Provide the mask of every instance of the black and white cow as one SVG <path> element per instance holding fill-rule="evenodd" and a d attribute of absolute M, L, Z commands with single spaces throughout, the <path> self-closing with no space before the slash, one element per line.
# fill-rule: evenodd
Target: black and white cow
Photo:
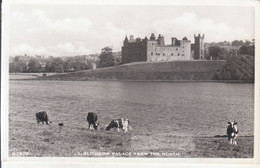
<path fill-rule="evenodd" d="M 230 144 L 231 144 L 237 145 L 236 139 L 238 135 L 239 130 L 237 126 L 237 122 L 235 121 L 231 122 L 231 121 L 228 122 L 227 133 L 228 139 Z"/>
<path fill-rule="evenodd" d="M 123 131 L 127 132 L 129 127 L 130 131 L 132 128 L 130 126 L 130 122 L 129 120 L 125 118 L 120 118 L 122 119 L 116 119 L 112 120 L 108 126 L 107 125 L 106 130 L 110 130 L 112 128 L 116 129 L 116 127 L 119 133 L 119 129 L 120 127 Z"/>
<path fill-rule="evenodd" d="M 97 124 L 97 118 L 98 120 L 97 114 L 93 112 L 89 112 L 87 118 L 87 120 L 89 124 L 89 128 L 87 129 L 90 129 L 90 126 L 93 125 L 93 127 L 96 131 L 99 124 L 98 122 Z"/>
<path fill-rule="evenodd" d="M 36 115 L 37 124 L 39 124 L 41 121 L 43 125 L 44 123 L 44 122 L 48 125 L 53 122 L 49 122 L 48 119 L 48 114 L 44 111 L 40 111 L 42 112 L 37 112 Z"/>

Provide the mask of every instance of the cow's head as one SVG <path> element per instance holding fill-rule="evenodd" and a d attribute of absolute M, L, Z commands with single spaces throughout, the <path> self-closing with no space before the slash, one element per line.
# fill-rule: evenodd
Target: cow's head
<path fill-rule="evenodd" d="M 99 124 L 100 123 L 95 123 L 93 126 L 96 131 L 97 129 L 97 128 Z"/>
<path fill-rule="evenodd" d="M 234 129 L 234 126 L 238 123 L 235 121 L 229 121 L 228 123 L 230 127 L 230 128 Z"/>
<path fill-rule="evenodd" d="M 116 126 L 118 125 L 116 120 L 115 120 L 111 121 L 111 122 L 106 128 L 106 130 L 110 130 L 112 128 L 118 127 Z"/>

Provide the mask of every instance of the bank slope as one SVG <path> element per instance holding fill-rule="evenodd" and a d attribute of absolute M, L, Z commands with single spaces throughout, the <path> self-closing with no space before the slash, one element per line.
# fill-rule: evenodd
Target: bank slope
<path fill-rule="evenodd" d="M 156 62 L 152 63 L 142 62 L 126 64 L 118 66 L 105 68 L 99 68 L 101 69 L 83 71 L 64 74 L 42 77 L 36 79 L 47 80 L 77 80 L 81 81 L 90 80 L 149 80 L 153 81 L 156 80 L 169 80 L 173 81 L 184 80 L 212 80 L 213 75 L 227 62 L 225 61 L 175 61 L 173 62 Z"/>

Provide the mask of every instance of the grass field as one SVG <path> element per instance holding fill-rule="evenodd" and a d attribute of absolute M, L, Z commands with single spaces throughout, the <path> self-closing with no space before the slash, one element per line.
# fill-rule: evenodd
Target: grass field
<path fill-rule="evenodd" d="M 46 80 L 76 80 L 80 81 L 95 80 L 154 80 L 158 81 L 165 80 L 212 80 L 212 78 L 218 69 L 219 70 L 226 62 L 224 61 L 176 61 L 172 62 L 142 62 L 126 64 L 118 66 L 106 68 L 102 68 L 94 70 L 90 70 L 77 72 L 60 75 L 48 76 L 39 79 Z"/>
<path fill-rule="evenodd" d="M 186 136 L 160 135 L 156 135 L 157 139 L 154 139 L 148 134 L 141 136 L 136 136 L 132 130 L 126 133 L 122 132 L 118 132 L 113 130 L 109 131 L 102 130 L 87 130 L 82 127 L 68 127 L 70 126 L 59 127 L 56 122 L 50 125 L 45 125 L 20 122 L 16 122 L 10 135 L 10 148 L 9 155 L 15 157 L 34 156 L 81 157 L 163 157 L 186 158 L 192 158 L 196 157 L 203 158 L 248 158 L 253 157 L 253 136 L 249 137 L 238 137 L 238 145 L 229 145 L 226 137 L 190 137 Z M 139 145 L 145 142 L 149 145 Z"/>

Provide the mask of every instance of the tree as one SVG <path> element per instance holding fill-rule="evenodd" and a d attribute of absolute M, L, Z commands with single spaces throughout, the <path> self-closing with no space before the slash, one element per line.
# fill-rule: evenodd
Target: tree
<path fill-rule="evenodd" d="M 232 46 L 240 46 L 244 44 L 242 40 L 238 41 L 240 40 L 236 40 L 232 41 Z"/>
<path fill-rule="evenodd" d="M 9 72 L 16 72 L 14 73 L 19 72 L 26 72 L 27 68 L 27 67 L 26 63 L 22 62 L 18 61 L 20 62 L 13 61 L 15 62 L 10 62 L 9 65 Z"/>
<path fill-rule="evenodd" d="M 51 60 L 47 60 L 45 66 L 45 72 L 52 72 L 51 68 L 51 64 L 52 64 Z"/>
<path fill-rule="evenodd" d="M 20 57 L 16 56 L 13 61 L 14 62 L 10 62 L 9 65 L 9 72 L 16 72 L 14 73 L 19 72 L 26 72 L 27 70 L 27 66 L 26 62 L 20 59 Z"/>
<path fill-rule="evenodd" d="M 222 48 L 218 46 L 213 46 L 209 47 L 209 50 L 208 57 L 210 57 L 214 60 L 223 60 L 223 59 L 225 60 L 229 54 L 227 50 L 224 48 Z"/>
<path fill-rule="evenodd" d="M 51 72 L 56 72 L 63 73 L 64 72 L 63 65 L 63 60 L 60 58 L 53 58 L 51 63 L 50 70 L 51 68 Z"/>
<path fill-rule="evenodd" d="M 71 57 L 70 57 L 66 59 L 63 65 L 64 71 L 73 71 L 74 69 L 73 70 L 73 65 L 74 59 Z"/>
<path fill-rule="evenodd" d="M 219 59 L 221 51 L 220 47 L 218 46 L 212 46 L 210 47 L 209 48 L 209 56 L 214 60 L 215 60 Z"/>
<path fill-rule="evenodd" d="M 239 50 L 240 54 L 247 54 L 253 56 L 255 55 L 255 46 L 243 45 L 242 45 Z"/>
<path fill-rule="evenodd" d="M 114 66 L 114 59 L 112 51 L 113 50 L 109 47 L 104 47 L 106 48 L 102 48 L 100 56 L 99 66 L 101 67 L 105 67 Z"/>
<path fill-rule="evenodd" d="M 252 44 L 252 42 L 248 41 L 247 39 L 244 44 L 244 45 L 248 46 Z"/>
<path fill-rule="evenodd" d="M 213 79 L 218 80 L 244 80 L 253 81 L 254 79 L 254 59 L 252 56 L 248 55 L 239 55 L 237 56 L 229 56 L 226 63 L 220 71 L 214 75 Z"/>
<path fill-rule="evenodd" d="M 87 68 L 86 57 L 84 56 L 76 56 L 78 57 L 74 57 L 73 68 L 74 70 L 78 71 L 82 70 L 86 70 Z"/>
<path fill-rule="evenodd" d="M 30 59 L 28 65 L 28 72 L 37 72 L 41 71 L 42 67 L 38 60 L 34 59 Z"/>
<path fill-rule="evenodd" d="M 206 60 L 210 60 L 209 52 L 210 51 L 206 50 L 204 52 L 204 57 Z"/>

